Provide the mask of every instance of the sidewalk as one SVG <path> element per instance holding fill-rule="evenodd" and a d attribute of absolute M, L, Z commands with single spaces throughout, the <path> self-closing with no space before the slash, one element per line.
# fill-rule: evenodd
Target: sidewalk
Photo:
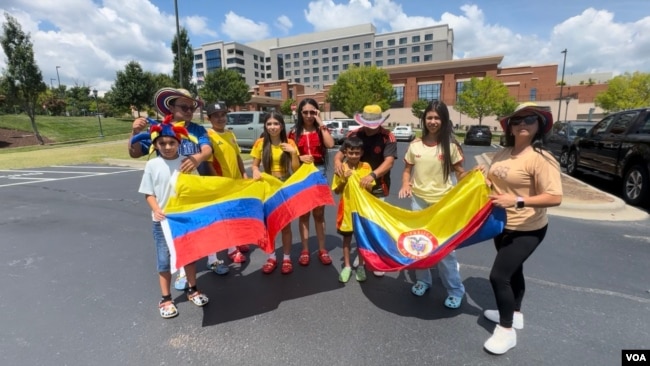
<path fill-rule="evenodd" d="M 548 208 L 548 213 L 552 215 L 589 220 L 612 221 L 640 221 L 650 217 L 647 212 L 626 204 L 622 199 L 605 192 L 599 190 L 581 181 L 562 173 L 563 197 L 562 204 L 557 207 Z M 124 166 L 143 169 L 147 161 L 115 159 L 103 159 L 107 164 L 115 166 Z M 491 157 L 485 153 L 474 157 L 478 162 L 488 165 L 491 161 Z M 244 161 L 246 168 L 250 167 L 250 161 Z"/>

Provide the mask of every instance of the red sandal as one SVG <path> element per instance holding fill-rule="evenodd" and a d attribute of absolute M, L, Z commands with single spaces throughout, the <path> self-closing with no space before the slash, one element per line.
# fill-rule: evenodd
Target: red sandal
<path fill-rule="evenodd" d="M 268 258 L 266 262 L 262 267 L 262 272 L 265 274 L 269 274 L 273 272 L 277 266 L 277 262 L 276 259 L 270 258 Z"/>
<path fill-rule="evenodd" d="M 281 271 L 282 274 L 290 274 L 293 270 L 293 268 L 292 263 L 290 259 L 285 259 L 282 264 Z"/>
<path fill-rule="evenodd" d="M 332 260 L 327 250 L 319 250 L 319 256 L 318 254 L 319 259 L 323 265 L 330 265 L 332 262 Z"/>
<path fill-rule="evenodd" d="M 310 261 L 310 257 L 309 252 L 308 250 L 305 250 L 301 251 L 298 261 L 300 265 L 305 266 L 309 265 Z"/>

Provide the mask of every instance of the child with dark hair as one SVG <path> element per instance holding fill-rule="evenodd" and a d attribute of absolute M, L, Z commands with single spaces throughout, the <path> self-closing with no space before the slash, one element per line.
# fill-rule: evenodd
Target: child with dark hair
<path fill-rule="evenodd" d="M 296 170 L 300 167 L 300 162 L 298 156 L 298 149 L 295 143 L 292 139 L 288 139 L 283 116 L 279 113 L 273 112 L 262 115 L 261 119 L 264 126 L 264 131 L 261 137 L 255 142 L 251 151 L 251 156 L 253 157 L 252 168 L 252 178 L 257 180 L 261 179 L 260 164 L 266 173 L 274 176 L 284 181 Z M 281 274 L 290 274 L 293 270 L 290 254 L 292 241 L 292 234 L 290 225 L 286 225 L 282 230 L 282 243 L 284 255 L 281 270 Z M 271 253 L 262 268 L 262 272 L 266 274 L 272 273 L 277 266 L 277 262 L 275 253 Z"/>
<path fill-rule="evenodd" d="M 153 225 L 153 234 L 157 255 L 157 269 L 159 273 L 159 283 L 162 294 L 162 298 L 159 303 L 159 311 L 162 318 L 171 318 L 178 315 L 178 311 L 171 297 L 170 290 L 171 283 L 170 262 L 170 253 L 162 229 L 161 221 L 166 219 L 162 209 L 173 193 L 170 183 L 171 176 L 177 171 L 181 171 L 181 165 L 185 158 L 178 153 L 182 137 L 190 139 L 188 131 L 182 126 L 173 124 L 168 119 L 159 124 L 152 125 L 150 129 L 151 141 L 159 155 L 148 161 L 145 166 L 144 172 L 138 192 L 145 194 L 146 200 L 152 211 Z M 190 301 L 199 307 L 208 304 L 209 298 L 197 290 L 196 283 L 196 272 L 195 263 L 184 266 L 188 285 L 187 296 Z"/>
<path fill-rule="evenodd" d="M 350 176 L 355 175 L 361 178 L 367 176 L 372 172 L 372 168 L 369 163 L 360 161 L 364 151 L 363 141 L 357 137 L 348 137 L 342 145 L 341 150 L 344 155 L 344 160 L 342 163 L 342 175 L 334 175 L 332 186 L 332 190 L 336 193 L 341 195 L 337 213 L 337 232 L 343 236 L 343 246 L 344 266 L 339 276 L 339 281 L 343 283 L 348 282 L 352 272 L 350 258 L 351 244 L 353 231 L 350 207 L 346 202 L 349 198 L 349 194 L 345 188 Z M 361 282 L 366 280 L 365 268 L 363 259 L 360 255 L 358 258 L 359 262 L 355 274 L 357 281 Z M 374 181 L 366 189 L 371 192 Z"/>

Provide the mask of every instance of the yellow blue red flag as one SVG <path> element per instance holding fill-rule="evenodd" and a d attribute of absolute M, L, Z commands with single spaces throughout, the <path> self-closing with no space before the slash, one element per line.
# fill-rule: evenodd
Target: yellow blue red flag
<path fill-rule="evenodd" d="M 420 211 L 412 211 L 393 206 L 376 198 L 360 187 L 359 178 L 354 176 L 345 189 L 351 189 L 352 218 L 354 234 L 359 251 L 369 267 L 374 270 L 387 272 L 405 269 L 424 269 L 432 267 L 453 250 L 459 247 L 471 245 L 490 239 L 503 231 L 506 218 L 505 209 L 494 207 L 488 196 L 490 191 L 481 172 L 473 170 L 463 179 L 441 200 L 436 204 Z"/>

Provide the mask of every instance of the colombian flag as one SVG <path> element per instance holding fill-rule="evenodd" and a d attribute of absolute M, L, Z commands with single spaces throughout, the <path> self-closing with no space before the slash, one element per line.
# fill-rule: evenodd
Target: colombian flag
<path fill-rule="evenodd" d="M 283 183 L 278 179 L 268 175 L 266 179 L 275 181 L 269 183 L 269 197 L 265 199 L 264 206 L 264 215 L 266 219 L 266 224 L 270 240 L 274 240 L 278 232 L 292 221 L 317 207 L 327 205 L 334 205 L 334 200 L 326 178 L 313 164 L 304 164 Z"/>
<path fill-rule="evenodd" d="M 360 187 L 358 178 L 354 178 L 346 185 L 346 189 L 351 189 L 352 217 L 355 237 L 359 252 L 372 270 L 383 271 L 396 271 L 404 269 L 424 269 L 432 267 L 448 254 L 458 247 L 466 246 L 493 238 L 504 229 L 506 217 L 505 210 L 493 206 L 488 196 L 490 190 L 482 174 L 478 171 L 472 171 L 463 179 L 438 203 L 422 211 L 412 211 L 399 208 L 378 200 Z"/>

